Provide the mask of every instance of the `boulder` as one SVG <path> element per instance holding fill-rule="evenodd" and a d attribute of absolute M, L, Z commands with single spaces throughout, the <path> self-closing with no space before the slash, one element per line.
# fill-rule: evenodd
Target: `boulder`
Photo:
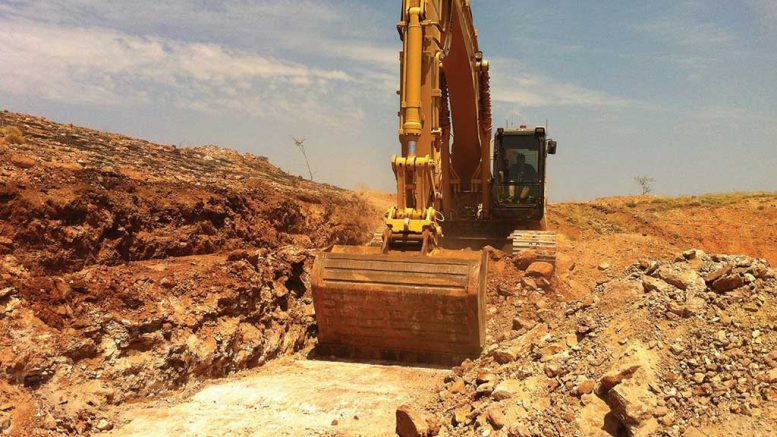
<path fill-rule="evenodd" d="M 494 360 L 495 361 L 500 364 L 506 364 L 515 361 L 517 357 L 515 352 L 509 348 L 501 348 L 503 349 L 498 349 L 492 352 L 491 355 Z"/>
<path fill-rule="evenodd" d="M 498 430 L 504 427 L 507 420 L 504 414 L 499 407 L 495 406 L 491 406 L 487 411 L 487 417 L 488 421 L 494 429 Z"/>
<path fill-rule="evenodd" d="M 514 379 L 508 379 L 499 383 L 494 389 L 492 396 L 494 400 L 498 401 L 511 398 L 517 395 L 521 390 L 522 384 L 520 380 Z"/>
<path fill-rule="evenodd" d="M 478 385 L 486 383 L 495 383 L 497 379 L 496 375 L 493 374 L 484 370 L 479 370 L 476 378 L 476 382 Z"/>
<path fill-rule="evenodd" d="M 619 384 L 624 380 L 632 377 L 636 371 L 640 369 L 641 365 L 636 364 L 628 366 L 619 368 L 614 370 L 607 373 L 600 379 L 600 383 L 602 387 L 609 390 Z"/>
<path fill-rule="evenodd" d="M 699 249 L 691 249 L 686 251 L 682 254 L 685 259 L 688 260 L 700 259 L 704 258 L 708 259 L 709 258 L 707 254 L 703 251 Z"/>
<path fill-rule="evenodd" d="M 661 417 L 665 416 L 669 413 L 669 409 L 667 407 L 663 406 L 658 406 L 654 411 L 653 413 L 654 417 Z"/>
<path fill-rule="evenodd" d="M 511 426 L 508 432 L 508 437 L 532 437 L 532 433 L 527 426 L 520 424 Z"/>
<path fill-rule="evenodd" d="M 667 304 L 667 308 L 669 311 L 682 317 L 689 317 L 701 314 L 706 310 L 706 300 L 699 297 L 693 297 L 684 303 L 681 303 L 672 301 Z"/>
<path fill-rule="evenodd" d="M 516 285 L 512 285 L 504 283 L 501 283 L 497 285 L 497 292 L 499 295 L 506 296 L 511 296 L 515 294 L 517 290 L 516 289 Z"/>
<path fill-rule="evenodd" d="M 592 393 L 595 387 L 595 381 L 592 379 L 585 379 L 577 385 L 575 390 L 578 395 L 583 395 Z"/>
<path fill-rule="evenodd" d="M 526 330 L 533 328 L 538 323 L 533 320 L 519 317 L 515 317 L 513 320 L 512 325 L 513 330 L 528 329 Z"/>
<path fill-rule="evenodd" d="M 691 314 L 687 312 L 687 311 L 684 305 L 681 304 L 677 302 L 672 301 L 667 304 L 667 310 L 670 312 L 682 317 L 687 317 Z"/>
<path fill-rule="evenodd" d="M 683 290 L 704 290 L 706 287 L 704 280 L 696 271 L 688 269 L 683 269 L 670 265 L 662 265 L 654 274 L 654 275 L 665 282 Z"/>
<path fill-rule="evenodd" d="M 466 388 L 465 384 L 463 379 L 457 378 L 451 385 L 449 389 L 450 393 L 457 394 L 464 393 Z"/>
<path fill-rule="evenodd" d="M 597 324 L 595 320 L 590 316 L 586 316 L 578 319 L 576 325 L 576 333 L 581 334 L 586 334 L 590 332 L 596 328 Z"/>
<path fill-rule="evenodd" d="M 470 418 L 471 408 L 468 404 L 455 409 L 453 413 L 452 422 L 455 425 L 465 425 L 469 423 L 471 419 Z"/>
<path fill-rule="evenodd" d="M 712 288 L 720 292 L 725 292 L 732 291 L 746 284 L 744 278 L 736 274 L 729 274 L 716 279 L 712 284 Z"/>
<path fill-rule="evenodd" d="M 685 305 L 685 309 L 692 315 L 699 315 L 705 313 L 707 304 L 705 299 L 701 297 L 689 297 Z"/>
<path fill-rule="evenodd" d="M 768 366 L 772 368 L 777 368 L 777 350 L 773 350 L 765 356 L 765 361 Z"/>
<path fill-rule="evenodd" d="M 493 391 L 495 385 L 496 384 L 488 382 L 490 383 L 483 383 L 478 385 L 476 389 L 476 395 L 481 397 L 486 396 L 490 396 Z"/>
<path fill-rule="evenodd" d="M 552 378 L 560 374 L 562 370 L 562 366 L 559 363 L 551 361 L 552 362 L 549 362 L 545 365 L 544 370 L 545 374 L 550 378 Z"/>
<path fill-rule="evenodd" d="M 428 435 L 429 428 L 425 416 L 413 408 L 406 404 L 399 407 L 396 411 L 396 432 L 399 437 L 423 437 Z"/>
<path fill-rule="evenodd" d="M 22 169 L 28 169 L 34 167 L 36 163 L 36 159 L 34 157 L 27 154 L 19 153 L 11 153 L 9 161 L 13 165 Z"/>
<path fill-rule="evenodd" d="M 646 275 L 645 274 L 642 278 L 643 287 L 646 292 L 655 291 L 666 294 L 675 290 L 676 288 L 660 279 L 656 278 Z"/>
<path fill-rule="evenodd" d="M 17 290 L 15 288 L 11 287 L 5 287 L 7 288 L 0 289 L 0 302 L 4 302 L 8 298 L 17 294 Z"/>
<path fill-rule="evenodd" d="M 113 423 L 108 420 L 103 418 L 97 423 L 96 427 L 98 431 L 104 432 L 113 429 Z"/>
<path fill-rule="evenodd" d="M 608 391 L 606 400 L 613 413 L 624 426 L 629 430 L 629 434 L 633 436 L 639 436 L 648 435 L 655 430 L 657 424 L 652 414 L 656 407 L 656 403 L 655 396 L 647 389 L 647 383 L 630 380 L 617 385 Z"/>
<path fill-rule="evenodd" d="M 514 259 L 514 263 L 517 268 L 521 270 L 525 270 L 533 263 L 537 260 L 537 253 L 532 250 L 520 250 Z"/>
<path fill-rule="evenodd" d="M 670 346 L 670 350 L 673 354 L 678 355 L 682 354 L 685 350 L 685 346 L 681 343 L 678 342 L 674 343 Z"/>
<path fill-rule="evenodd" d="M 526 270 L 526 276 L 532 277 L 543 278 L 549 280 L 553 277 L 554 268 L 553 264 L 545 262 L 533 262 Z"/>
<path fill-rule="evenodd" d="M 12 425 L 12 423 L 11 416 L 0 413 L 0 434 L 4 434 L 6 430 L 10 429 Z"/>
<path fill-rule="evenodd" d="M 729 274 L 733 268 L 733 264 L 727 264 L 711 272 L 704 276 L 703 280 L 704 279 L 706 283 L 710 284 L 714 282 L 718 279 L 724 276 Z"/>

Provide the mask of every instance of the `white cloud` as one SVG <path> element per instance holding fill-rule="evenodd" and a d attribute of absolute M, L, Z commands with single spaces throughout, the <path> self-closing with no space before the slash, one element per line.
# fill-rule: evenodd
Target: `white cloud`
<path fill-rule="evenodd" d="M 588 89 L 574 84 L 554 81 L 537 75 L 526 74 L 511 77 L 508 85 L 505 80 L 499 85 L 493 87 L 492 98 L 495 102 L 512 103 L 527 107 L 579 106 L 584 107 L 627 107 L 632 105 L 629 100 L 607 94 L 603 92 Z"/>
<path fill-rule="evenodd" d="M 374 27 L 353 24 L 378 20 L 371 8 L 357 4 L 346 4 L 323 0 L 264 0 L 260 2 L 243 0 L 230 0 L 194 3 L 188 0 L 136 0 L 132 2 L 121 0 L 49 0 L 34 2 L 6 0 L 6 5 L 0 4 L 0 14 L 68 27 L 95 25 L 135 35 L 162 34 L 180 39 L 217 42 L 228 42 L 248 47 L 242 48 L 266 52 L 275 52 L 286 49 L 321 55 L 333 59 L 347 59 L 361 64 L 391 67 L 396 64 L 399 44 L 376 43 Z"/>
<path fill-rule="evenodd" d="M 37 97 L 59 102 L 110 106 L 140 104 L 153 102 L 201 111 L 236 110 L 264 118 L 293 119 L 328 126 L 342 125 L 343 121 L 332 114 L 331 107 L 347 108 L 351 121 L 363 116 L 366 102 L 391 102 L 397 85 L 396 73 L 399 45 L 380 44 L 354 33 L 348 22 L 369 19 L 369 8 L 334 6 L 325 1 L 237 0 L 209 3 L 183 1 L 49 0 L 37 2 L 7 0 L 0 4 L 0 92 Z"/>
<path fill-rule="evenodd" d="M 631 106 L 635 103 L 627 99 L 567 82 L 555 80 L 526 70 L 523 66 L 511 60 L 499 58 L 491 60 L 492 70 L 491 76 L 492 80 L 492 100 L 497 103 L 515 104 L 525 108 L 532 107 L 553 107 L 564 106 L 571 107 L 575 106 L 584 107 L 612 107 L 621 108 Z"/>
<path fill-rule="evenodd" d="M 737 38 L 735 33 L 715 22 L 700 19 L 708 5 L 694 0 L 679 1 L 658 17 L 633 26 L 636 31 L 650 38 L 650 42 L 658 53 L 652 57 L 658 60 L 666 61 L 685 71 L 689 80 L 700 80 L 705 78 L 713 69 L 727 58 L 742 54 L 742 49 L 737 46 Z"/>
<path fill-rule="evenodd" d="M 709 105 L 701 107 L 690 113 L 685 114 L 685 117 L 703 128 L 714 128 L 726 130 L 739 129 L 745 126 L 759 130 L 766 128 L 767 133 L 770 127 L 774 126 L 776 120 L 774 115 L 744 107 L 717 105 Z"/>
<path fill-rule="evenodd" d="M 239 110 L 269 117 L 285 117 L 289 110 L 298 115 L 300 107 L 316 111 L 315 119 L 333 123 L 337 121 L 326 116 L 325 102 L 349 103 L 347 94 L 340 96 L 334 92 L 355 79 L 342 70 L 317 68 L 258 54 L 230 49 L 217 44 L 185 42 L 157 37 L 138 37 L 103 28 L 73 28 L 18 19 L 0 21 L 4 30 L 0 34 L 0 77 L 0 90 L 7 93 L 38 97 L 59 102 L 100 105 L 127 105 L 156 100 L 167 101 L 181 107 L 198 110 Z"/>
<path fill-rule="evenodd" d="M 691 16 L 673 14 L 657 20 L 646 22 L 636 27 L 638 31 L 652 35 L 660 41 L 677 47 L 694 48 L 730 47 L 734 41 L 734 35 L 729 31 L 713 23 L 697 21 Z"/>

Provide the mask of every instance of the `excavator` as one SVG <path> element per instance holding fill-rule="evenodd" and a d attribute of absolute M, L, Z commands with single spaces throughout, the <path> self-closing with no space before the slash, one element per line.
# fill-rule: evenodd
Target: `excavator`
<path fill-rule="evenodd" d="M 443 364 L 454 364 L 479 355 L 484 347 L 486 331 L 486 279 L 489 259 L 485 245 L 513 252 L 532 249 L 540 261 L 555 262 L 555 234 L 545 229 L 546 193 L 546 158 L 556 153 L 556 142 L 546 137 L 546 127 L 499 128 L 493 137 L 488 63 L 480 49 L 469 0 L 402 0 L 401 18 L 397 26 L 403 46 L 400 56 L 400 85 L 399 138 L 401 153 L 392 157 L 391 165 L 396 178 L 396 205 L 387 211 L 381 231 L 371 246 L 336 246 L 317 257 L 310 277 L 318 328 L 318 349 L 321 354 L 357 359 Z"/>

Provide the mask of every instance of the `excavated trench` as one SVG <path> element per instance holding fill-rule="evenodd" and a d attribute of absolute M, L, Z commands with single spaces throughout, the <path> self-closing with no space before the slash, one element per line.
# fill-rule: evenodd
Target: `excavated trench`
<path fill-rule="evenodd" d="M 31 433 L 80 434 L 101 431 L 111 426 L 107 411 L 251 368 L 312 347 L 316 333 L 313 306 L 308 287 L 314 248 L 336 243 L 359 244 L 369 236 L 373 207 L 353 193 L 289 176 L 262 159 L 213 147 L 180 149 L 1 112 L 0 123 L 14 122 L 26 134 L 27 144 L 0 145 L 0 434 L 27 435 Z"/>
<path fill-rule="evenodd" d="M 78 434 L 93 431 L 107 408 L 177 390 L 191 383 L 224 376 L 243 369 L 261 366 L 274 359 L 306 349 L 314 342 L 316 332 L 312 301 L 306 287 L 312 256 L 309 251 L 291 246 L 279 250 L 239 251 L 227 256 L 210 255 L 134 262 L 117 266 L 97 265 L 53 279 L 48 277 L 16 278 L 4 289 L 0 305 L 0 331 L 2 335 L 2 379 L 32 393 L 36 408 L 44 413 L 41 426 L 52 431 Z M 37 419 L 20 417 L 21 422 Z"/>

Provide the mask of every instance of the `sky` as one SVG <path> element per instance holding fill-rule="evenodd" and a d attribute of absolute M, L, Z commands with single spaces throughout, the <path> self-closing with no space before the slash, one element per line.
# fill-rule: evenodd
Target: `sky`
<path fill-rule="evenodd" d="M 305 164 L 291 137 L 304 137 L 316 180 L 351 188 L 394 189 L 390 157 L 398 152 L 398 55 L 401 45 L 396 29 L 401 0 L 191 0 L 0 0 L 0 108 L 169 144 L 185 146 L 215 144 L 263 156 L 292 174 L 307 175 Z M 549 195 L 552 202 L 639 193 L 635 176 L 653 177 L 656 194 L 668 195 L 739 191 L 777 191 L 777 0 L 729 0 L 565 1 L 471 0 L 482 51 L 490 63 L 495 128 L 509 124 L 545 125 L 560 149 L 549 163 Z"/>

